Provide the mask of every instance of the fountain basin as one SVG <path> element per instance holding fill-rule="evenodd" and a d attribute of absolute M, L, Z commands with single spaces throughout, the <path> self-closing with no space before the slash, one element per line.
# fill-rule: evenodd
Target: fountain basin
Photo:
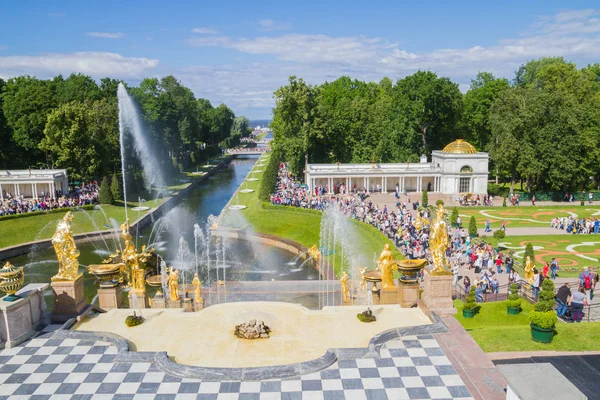
<path fill-rule="evenodd" d="M 426 259 L 407 259 L 397 261 L 398 269 L 401 273 L 400 281 L 407 283 L 413 283 L 417 282 L 417 272 L 421 269 L 426 265 L 427 261 Z"/>
<path fill-rule="evenodd" d="M 128 328 L 123 321 L 132 311 L 125 309 L 113 309 L 106 313 L 87 317 L 74 328 L 85 331 L 109 332 L 120 335 L 132 343 L 137 351 L 166 351 L 177 363 L 198 366 L 231 368 L 281 365 L 307 361 L 321 357 L 328 349 L 366 347 L 373 336 L 388 329 L 431 324 L 430 320 L 419 308 L 402 308 L 397 305 L 375 306 L 371 309 L 378 320 L 368 324 L 360 322 L 355 315 L 365 310 L 364 306 L 327 307 L 314 312 L 296 304 L 273 302 L 237 302 L 211 306 L 194 313 L 186 313 L 181 309 L 146 309 L 141 312 L 146 321 L 139 326 Z M 246 322 L 250 319 L 262 319 L 271 329 L 269 340 L 241 340 L 234 336 L 235 325 Z"/>

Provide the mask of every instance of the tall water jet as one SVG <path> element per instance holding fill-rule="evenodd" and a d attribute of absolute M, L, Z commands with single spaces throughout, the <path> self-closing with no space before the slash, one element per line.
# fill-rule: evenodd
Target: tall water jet
<path fill-rule="evenodd" d="M 123 191 L 125 206 L 125 215 L 127 219 L 126 162 L 125 148 L 125 135 L 128 131 L 133 138 L 134 147 L 142 165 L 145 185 L 146 189 L 150 191 L 152 186 L 164 186 L 165 183 L 157 156 L 143 132 L 137 108 L 133 100 L 128 94 L 123 83 L 119 83 L 117 92 L 119 115 L 119 135 L 123 184 Z"/>

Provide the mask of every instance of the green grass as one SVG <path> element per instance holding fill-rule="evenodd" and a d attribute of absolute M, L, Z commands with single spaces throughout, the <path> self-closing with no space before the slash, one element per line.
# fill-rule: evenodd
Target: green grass
<path fill-rule="evenodd" d="M 583 206 L 568 204 L 556 206 L 521 206 L 515 207 L 511 206 L 505 207 L 459 207 L 459 212 L 464 226 L 468 226 L 468 223 L 471 216 L 475 216 L 478 227 L 484 228 L 486 220 L 490 220 L 492 229 L 496 229 L 500 228 L 502 219 L 506 220 L 507 228 L 516 227 L 549 227 L 552 219 L 556 217 L 569 217 L 569 213 L 573 213 L 580 217 L 588 218 L 600 211 L 600 204 L 594 201 L 594 204 L 587 204 Z"/>
<path fill-rule="evenodd" d="M 508 316 L 504 302 L 494 302 L 481 304 L 480 312 L 470 319 L 462 318 L 462 302 L 456 299 L 455 304 L 459 311 L 455 317 L 471 335 L 482 349 L 486 352 L 533 351 L 553 350 L 558 351 L 575 351 L 598 350 L 600 338 L 600 323 L 594 322 L 587 323 L 568 324 L 560 322 L 556 325 L 556 332 L 552 342 L 548 344 L 543 344 L 532 341 L 530 331 L 528 315 L 534 306 L 523 300 L 523 310 L 518 316 Z"/>
<path fill-rule="evenodd" d="M 265 208 L 258 197 L 258 193 L 263 173 L 257 173 L 253 175 L 260 180 L 253 182 L 245 182 L 241 188 L 255 189 L 252 193 L 239 193 L 238 198 L 240 203 L 249 207 L 241 211 L 246 219 L 257 232 L 270 234 L 293 240 L 307 247 L 319 244 L 320 233 L 321 213 L 310 210 L 305 210 L 280 206 Z M 389 242 L 398 259 L 400 255 L 393 244 L 373 227 L 356 221 L 353 225 L 359 241 L 356 245 L 365 256 L 367 260 L 372 260 L 374 252 L 379 255 L 385 243 Z M 337 274 L 340 269 L 339 252 L 336 252 L 328 261 L 333 265 Z M 226 209 L 223 220 L 227 226 L 228 220 L 229 213 Z M 363 267 L 375 267 L 371 261 Z M 266 161 L 269 156 L 261 156 L 260 161 Z"/>
<path fill-rule="evenodd" d="M 535 248 L 535 260 L 539 268 L 543 267 L 543 261 L 550 263 L 553 257 L 557 259 L 563 272 L 559 271 L 559 276 L 568 277 L 578 276 L 583 266 L 596 264 L 600 255 L 600 235 L 545 235 L 543 236 L 509 236 L 499 241 L 501 247 L 511 249 L 516 252 L 516 260 L 521 261 L 525 246 L 530 241 Z M 574 253 L 567 251 L 569 245 L 579 245 L 572 249 L 578 252 L 582 255 L 594 259 L 594 261 L 581 257 Z M 586 241 L 592 244 L 583 245 Z M 536 247 L 543 247 L 543 249 L 536 249 Z"/>
<path fill-rule="evenodd" d="M 263 139 L 268 133 L 269 132 L 264 132 L 262 133 L 258 135 L 257 134 L 256 140 L 259 141 Z"/>

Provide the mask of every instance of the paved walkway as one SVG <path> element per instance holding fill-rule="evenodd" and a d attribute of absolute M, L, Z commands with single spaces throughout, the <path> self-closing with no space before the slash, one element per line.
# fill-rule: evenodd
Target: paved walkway
<path fill-rule="evenodd" d="M 473 398 L 464 383 L 437 340 L 431 335 L 410 336 L 392 340 L 382 346 L 379 358 L 368 358 L 340 360 L 328 368 L 319 372 L 283 380 L 279 379 L 262 381 L 205 381 L 181 378 L 162 372 L 155 364 L 148 362 L 133 363 L 115 361 L 118 348 L 106 342 L 74 339 L 54 339 L 52 333 L 47 333 L 18 347 L 0 351 L 0 399 L 28 399 L 32 400 L 51 399 L 219 399 L 256 400 L 271 399 L 294 400 L 305 399 L 312 400 L 363 399 L 376 400 L 425 399 L 469 399 Z"/>

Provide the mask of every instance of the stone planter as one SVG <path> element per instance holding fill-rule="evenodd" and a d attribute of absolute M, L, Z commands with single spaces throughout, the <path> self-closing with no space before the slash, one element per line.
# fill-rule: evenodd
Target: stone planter
<path fill-rule="evenodd" d="M 469 310 L 463 309 L 462 312 L 464 318 L 473 318 L 475 314 L 475 309 Z"/>
<path fill-rule="evenodd" d="M 507 311 L 509 315 L 517 315 L 521 312 L 521 308 L 519 307 L 507 307 Z"/>
<path fill-rule="evenodd" d="M 531 334 L 532 340 L 537 342 L 544 343 L 550 343 L 553 339 L 554 331 L 554 327 L 547 329 L 542 328 L 537 326 L 533 324 L 530 324 L 531 330 Z"/>

